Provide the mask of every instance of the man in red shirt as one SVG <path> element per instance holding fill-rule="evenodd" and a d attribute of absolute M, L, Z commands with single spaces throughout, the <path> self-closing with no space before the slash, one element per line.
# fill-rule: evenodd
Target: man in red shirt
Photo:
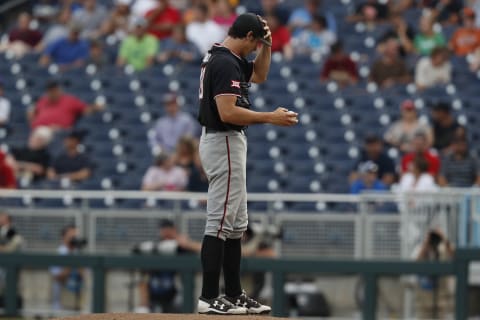
<path fill-rule="evenodd" d="M 272 53 L 277 52 L 282 53 L 285 59 L 289 60 L 293 58 L 293 48 L 291 42 L 291 35 L 289 29 L 284 25 L 282 23 L 278 10 L 275 10 L 274 12 L 266 16 L 265 18 L 269 27 L 271 31 L 272 37 L 272 44 L 271 49 Z"/>
<path fill-rule="evenodd" d="M 343 46 L 341 42 L 337 42 L 331 46 L 331 53 L 324 65 L 321 74 L 321 81 L 333 81 L 337 82 L 341 85 L 348 85 L 357 83 L 359 78 L 356 64 L 349 56 L 345 54 L 343 50 Z"/>
<path fill-rule="evenodd" d="M 12 189 L 16 189 L 16 180 L 14 170 L 7 162 L 5 153 L 3 153 L 0 149 L 0 188 Z"/>
<path fill-rule="evenodd" d="M 157 0 L 157 7 L 147 12 L 145 16 L 149 23 L 148 32 L 149 33 L 155 36 L 160 40 L 170 37 L 175 26 L 181 22 L 181 16 L 179 12 L 174 8 L 170 6 L 168 0 Z"/>
<path fill-rule="evenodd" d="M 46 87 L 46 94 L 40 98 L 33 109 L 29 111 L 28 115 L 32 129 L 41 126 L 47 126 L 54 130 L 71 128 L 80 117 L 86 114 L 103 109 L 104 105 L 97 105 L 97 104 L 90 106 L 84 102 L 72 95 L 64 94 L 58 82 L 54 81 L 50 81 Z"/>
<path fill-rule="evenodd" d="M 415 134 L 413 142 L 412 141 L 413 152 L 407 154 L 402 158 L 401 163 L 401 169 L 402 173 L 409 172 L 414 161 L 417 156 L 423 156 L 428 163 L 428 173 L 435 177 L 439 174 L 440 168 L 440 162 L 439 157 L 436 152 L 429 150 L 428 145 L 427 136 L 423 132 L 419 132 Z"/>

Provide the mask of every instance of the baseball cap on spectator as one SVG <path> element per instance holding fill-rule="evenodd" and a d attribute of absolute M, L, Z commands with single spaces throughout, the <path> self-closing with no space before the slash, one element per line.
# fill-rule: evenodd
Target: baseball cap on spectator
<path fill-rule="evenodd" d="M 228 35 L 237 38 L 243 38 L 247 36 L 248 32 L 252 31 L 254 37 L 263 43 L 267 45 L 271 45 L 264 37 L 266 33 L 263 23 L 260 20 L 258 16 L 252 13 L 244 13 L 239 15 L 234 22 L 230 28 Z"/>
<path fill-rule="evenodd" d="M 449 104 L 444 102 L 440 102 L 436 104 L 431 108 L 435 111 L 439 111 L 442 112 L 449 113 L 451 109 Z"/>
<path fill-rule="evenodd" d="M 148 22 L 144 17 L 138 16 L 134 18 L 131 23 L 131 27 L 146 27 L 148 24 Z"/>
<path fill-rule="evenodd" d="M 378 171 L 378 166 L 372 161 L 367 161 L 359 164 L 358 169 L 359 172 L 362 173 L 377 173 Z"/>
<path fill-rule="evenodd" d="M 475 18 L 476 15 L 474 10 L 473 9 L 469 7 L 465 7 L 463 10 L 463 17 L 470 18 Z"/>
<path fill-rule="evenodd" d="M 161 228 L 169 228 L 174 227 L 174 222 L 172 220 L 168 219 L 161 219 L 158 224 L 158 227 Z"/>
<path fill-rule="evenodd" d="M 402 102 L 400 106 L 401 110 L 415 110 L 415 106 L 413 101 L 409 99 L 407 99 Z"/>

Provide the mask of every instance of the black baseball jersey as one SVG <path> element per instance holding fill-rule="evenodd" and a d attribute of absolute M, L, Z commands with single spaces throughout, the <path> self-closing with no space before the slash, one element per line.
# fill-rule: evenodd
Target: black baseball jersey
<path fill-rule="evenodd" d="M 237 130 L 245 129 L 244 127 L 222 122 L 220 118 L 215 99 L 215 97 L 222 95 L 237 95 L 236 105 L 240 107 L 250 108 L 251 104 L 248 95 L 249 82 L 253 73 L 253 62 L 247 60 L 238 56 L 225 47 L 220 45 L 214 45 L 205 58 L 202 64 L 200 79 L 199 97 L 200 103 L 198 119 L 202 126 L 220 131 Z"/>

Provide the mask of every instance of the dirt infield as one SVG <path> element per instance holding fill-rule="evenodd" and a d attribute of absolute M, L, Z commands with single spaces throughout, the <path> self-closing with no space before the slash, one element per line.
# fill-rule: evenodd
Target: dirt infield
<path fill-rule="evenodd" d="M 285 318 L 278 318 L 270 316 L 255 316 L 251 315 L 245 316 L 226 316 L 210 315 L 188 314 L 144 314 L 122 313 L 108 313 L 104 314 L 93 314 L 60 318 L 52 319 L 55 320 L 126 320 L 204 320 L 208 319 L 221 320 L 276 320 L 287 319 Z"/>

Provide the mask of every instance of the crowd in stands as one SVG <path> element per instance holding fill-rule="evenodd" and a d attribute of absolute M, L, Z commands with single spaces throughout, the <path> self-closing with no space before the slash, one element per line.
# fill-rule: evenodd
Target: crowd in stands
<path fill-rule="evenodd" d="M 116 65 L 119 69 L 129 65 L 137 73 L 168 62 L 197 64 L 212 45 L 225 37 L 229 26 L 241 10 L 252 10 L 266 18 L 272 32 L 272 52 L 282 55 L 285 62 L 303 57 L 320 56 L 323 67 L 316 81 L 320 84 L 336 82 L 341 90 L 349 90 L 359 84 L 374 83 L 380 90 L 413 84 L 418 92 L 451 83 L 454 70 L 451 59 L 463 59 L 470 65 L 471 73 L 480 69 L 480 0 L 380 0 L 346 1 L 351 11 L 342 20 L 330 10 L 330 1 L 305 0 L 292 7 L 289 1 L 189 0 L 176 1 L 160 0 L 44 0 L 35 2 L 31 11 L 19 14 L 16 23 L 5 31 L 0 50 L 19 59 L 27 55 L 36 55 L 40 67 L 49 68 L 55 64 L 61 73 L 94 64 L 97 68 Z M 396 184 L 400 190 L 433 190 L 440 186 L 470 187 L 480 183 L 480 169 L 476 158 L 470 155 L 467 129 L 456 121 L 449 103 L 439 102 L 432 106 L 429 119 L 419 118 L 415 102 L 407 99 L 399 105 L 401 117 L 384 132 L 384 136 L 368 135 L 362 152 L 350 175 L 351 193 L 359 193 L 366 189 L 385 190 Z M 31 131 L 30 136 L 23 146 L 14 146 L 9 153 L 0 152 L 0 186 L 16 188 L 16 179 L 84 181 L 92 175 L 95 167 L 81 144 L 83 133 L 76 131 L 75 124 L 81 116 L 102 111 L 110 107 L 101 101 L 86 102 L 63 90 L 57 81 L 49 81 L 43 94 L 27 112 Z M 141 188 L 145 190 L 206 190 L 206 183 L 196 151 L 200 129 L 193 115 L 180 109 L 176 93 L 168 93 L 160 100 L 165 109 L 164 116 L 155 121 L 149 143 L 156 158 L 144 176 Z M 364 39 L 376 50 L 373 58 L 352 54 L 350 45 L 347 49 L 340 31 L 342 25 L 349 25 L 378 34 L 376 39 Z M 10 108 L 9 95 L 0 83 L 0 127 L 8 128 Z M 47 147 L 58 132 L 69 132 L 64 139 L 64 150 L 58 155 L 49 155 Z M 397 148 L 400 156 L 396 163 L 386 152 L 386 145 Z M 405 17 L 414 7 L 423 9 L 415 22 Z M 104 48 L 116 42 L 118 50 L 113 58 Z M 369 61 L 368 74 L 362 76 L 359 65 L 363 61 Z"/>

